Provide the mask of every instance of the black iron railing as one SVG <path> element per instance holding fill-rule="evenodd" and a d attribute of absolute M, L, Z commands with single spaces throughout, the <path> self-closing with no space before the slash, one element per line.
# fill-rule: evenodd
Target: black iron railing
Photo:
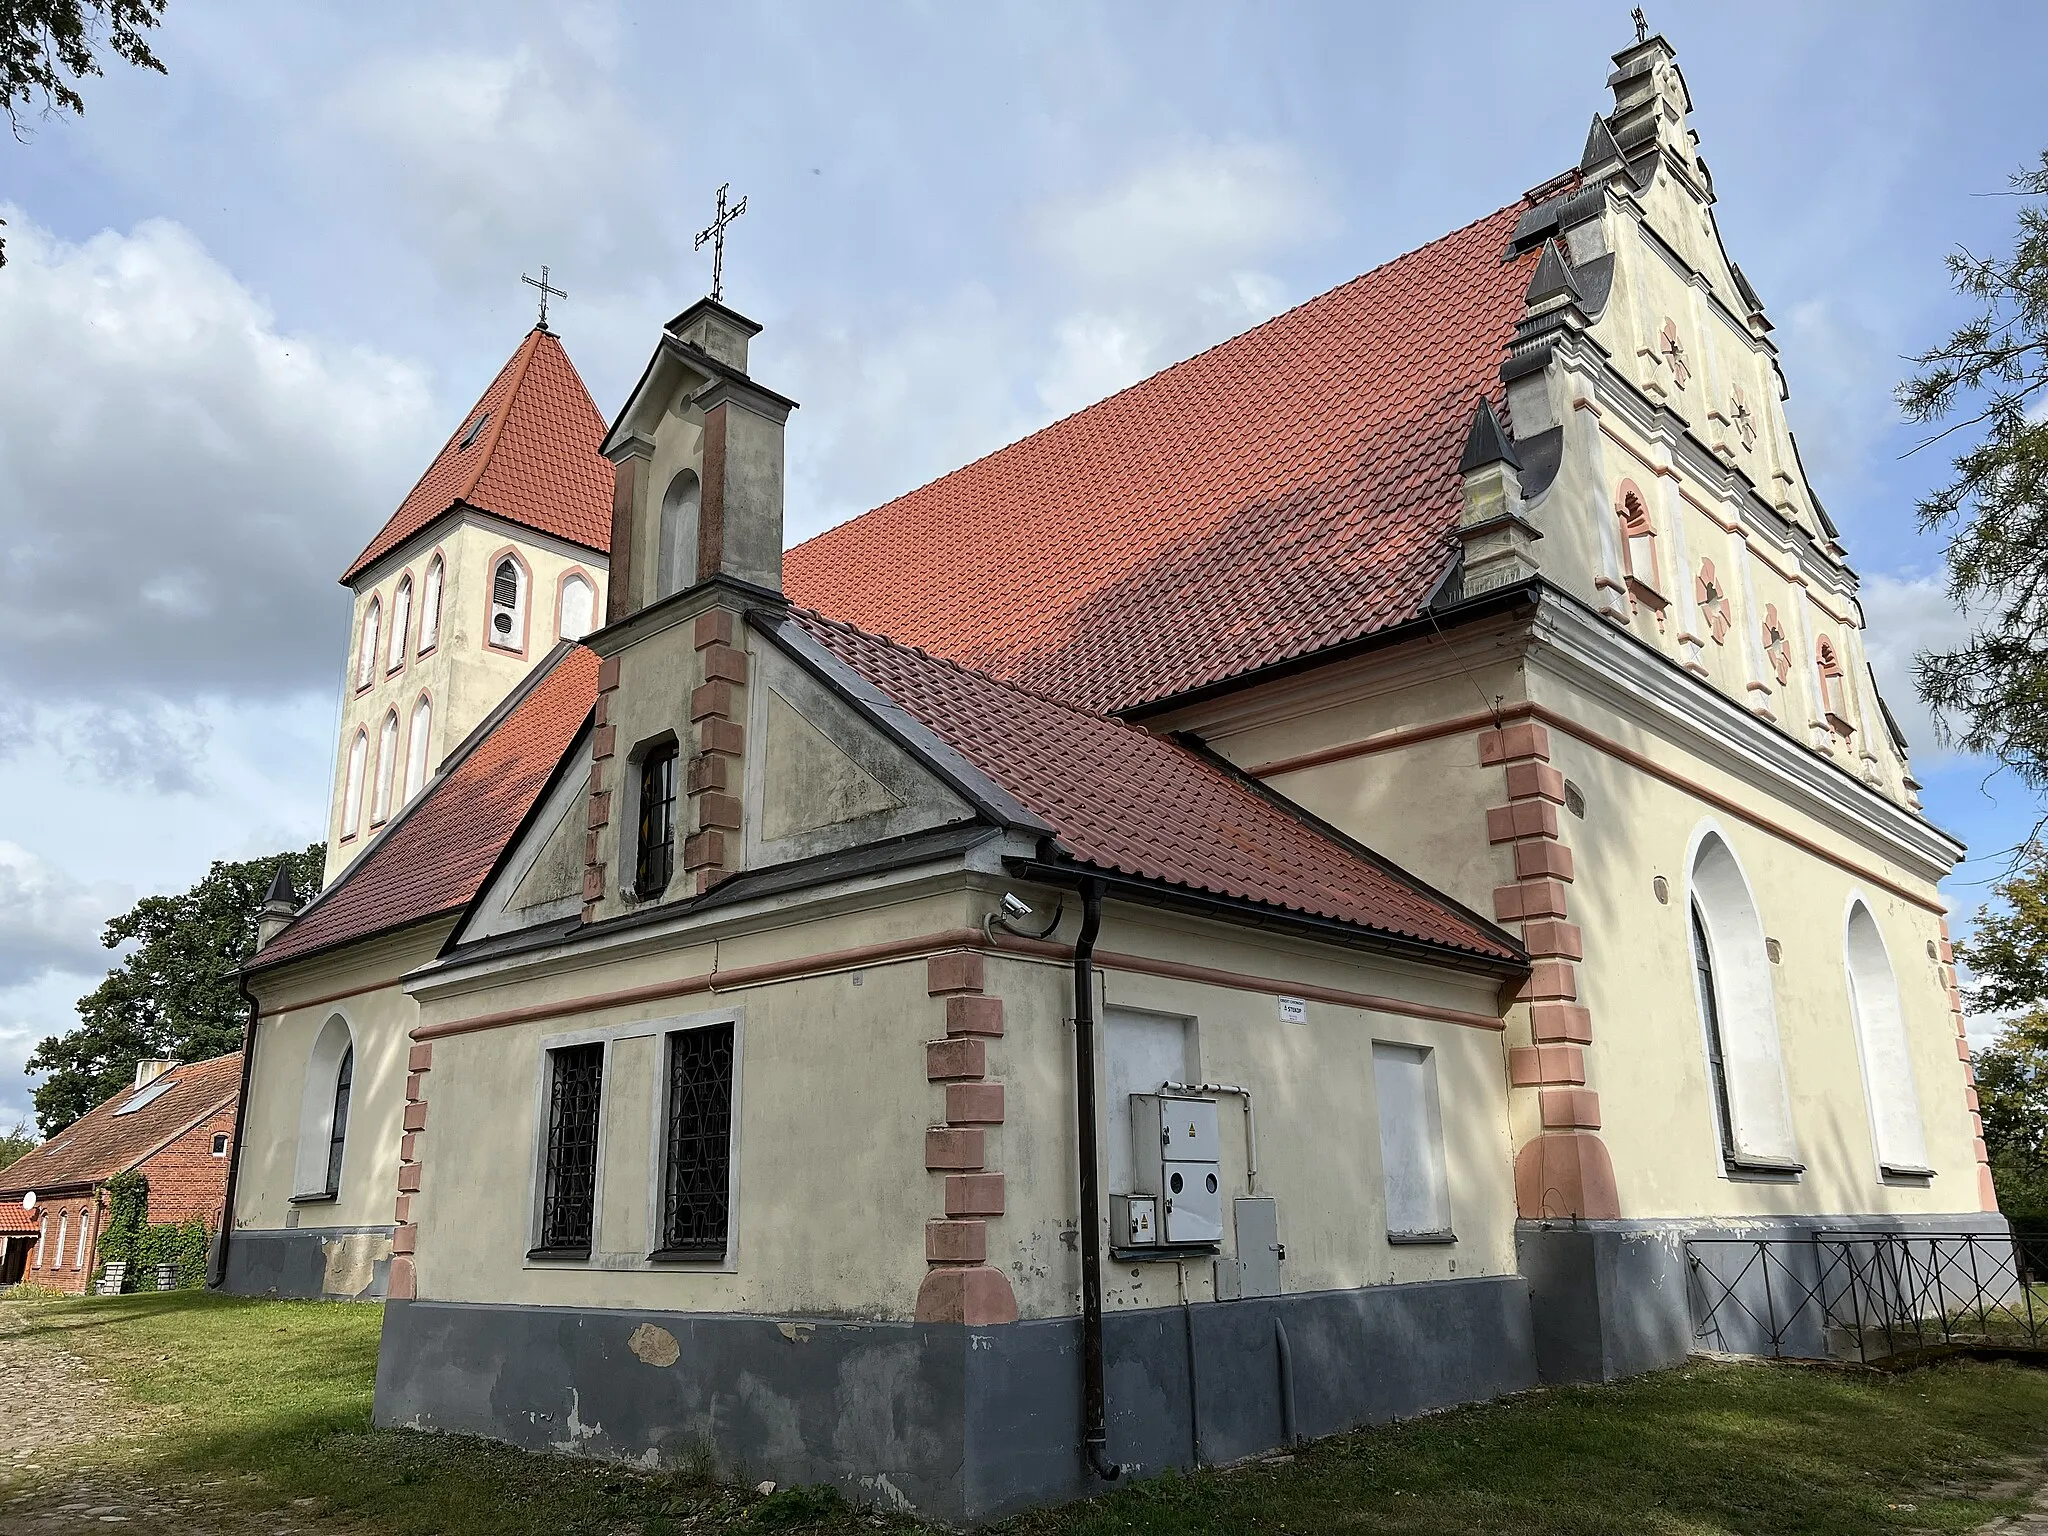
<path fill-rule="evenodd" d="M 1929 1348 L 1965 1346 L 2048 1348 L 2048 1278 L 2024 1244 L 2007 1234 L 1856 1231 L 1835 1229 L 1794 1237 L 1688 1239 L 1684 1249 L 1695 1341 L 1704 1348 L 1777 1357 L 1853 1358 L 1866 1363 Z"/>

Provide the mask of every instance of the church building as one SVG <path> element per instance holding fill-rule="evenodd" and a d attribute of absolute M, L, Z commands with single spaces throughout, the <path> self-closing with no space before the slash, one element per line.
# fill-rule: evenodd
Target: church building
<path fill-rule="evenodd" d="M 712 298 L 670 320 L 611 425 L 600 422 L 551 333 L 537 330 L 346 579 L 358 596 L 327 887 L 305 906 L 278 889 L 247 979 L 257 1003 L 223 1274 L 239 1292 L 387 1297 L 375 1419 L 654 1466 L 699 1461 L 961 1523 L 1542 1382 L 1606 1380 L 1678 1362 L 1696 1345 L 1692 1266 L 1716 1236 L 1999 1231 L 1938 884 L 1964 850 L 1921 814 L 1904 741 L 1876 691 L 1848 552 L 1801 466 L 1765 304 L 1725 251 L 1674 51 L 1653 35 L 1618 53 L 1579 161 L 1492 214 L 785 553 L 783 452 L 796 404 L 753 372 L 761 327 Z M 429 693 L 446 715 L 414 775 L 407 712 Z"/>

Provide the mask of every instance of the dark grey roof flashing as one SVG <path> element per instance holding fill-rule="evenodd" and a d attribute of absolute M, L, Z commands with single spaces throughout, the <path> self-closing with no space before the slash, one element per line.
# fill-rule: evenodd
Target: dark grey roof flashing
<path fill-rule="evenodd" d="M 1581 172 L 1590 172 L 1603 165 L 1623 158 L 1620 148 L 1604 116 L 1595 113 L 1579 166 Z"/>
<path fill-rule="evenodd" d="M 1582 296 L 1569 264 L 1556 240 L 1552 238 L 1545 241 L 1540 259 L 1525 295 L 1525 303 L 1533 306 L 1563 297 L 1577 303 Z"/>
<path fill-rule="evenodd" d="M 1542 494 L 1554 480 L 1561 465 L 1564 441 L 1564 429 L 1560 426 L 1547 429 L 1526 439 L 1518 439 L 1516 446 L 1521 461 L 1520 484 L 1525 500 Z"/>
<path fill-rule="evenodd" d="M 1474 412 L 1458 469 L 1462 476 L 1498 463 L 1504 463 L 1518 470 L 1522 465 L 1490 401 L 1482 395 Z"/>

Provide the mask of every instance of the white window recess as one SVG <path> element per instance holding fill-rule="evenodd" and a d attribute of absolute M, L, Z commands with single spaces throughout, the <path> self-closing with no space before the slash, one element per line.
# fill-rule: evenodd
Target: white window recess
<path fill-rule="evenodd" d="M 294 1201 L 317 1201 L 332 1197 L 337 1191 L 329 1182 L 337 1108 L 346 1115 L 346 1098 L 337 1103 L 343 1065 L 353 1063 L 353 1041 L 348 1023 L 339 1013 L 329 1016 L 315 1040 L 304 1076 L 292 1195 Z"/>
<path fill-rule="evenodd" d="M 373 597 L 363 618 L 355 683 L 359 689 L 368 687 L 375 678 L 376 658 L 380 634 L 381 608 L 380 600 Z"/>
<path fill-rule="evenodd" d="M 445 563 L 437 553 L 429 566 L 423 583 L 420 624 L 420 635 L 416 654 L 425 654 L 437 647 Z"/>
<path fill-rule="evenodd" d="M 367 735 L 359 728 L 350 747 L 345 774 L 341 834 L 345 838 L 356 836 L 360 827 L 367 758 Z"/>
<path fill-rule="evenodd" d="M 557 631 L 559 638 L 567 640 L 580 640 L 594 628 L 595 606 L 595 589 L 591 582 L 579 574 L 571 574 L 562 584 Z"/>
<path fill-rule="evenodd" d="M 394 594 L 386 667 L 388 671 L 394 672 L 402 668 L 405 658 L 411 611 L 413 589 L 411 577 L 407 575 L 400 582 Z"/>
<path fill-rule="evenodd" d="M 373 825 L 383 823 L 390 816 L 396 762 L 398 725 L 396 711 L 388 711 L 380 728 L 376 769 L 376 784 L 372 818 Z"/>
<path fill-rule="evenodd" d="M 423 789 L 427 773 L 432 715 L 431 699 L 423 693 L 412 711 L 408 741 L 404 797 L 407 803 Z"/>
<path fill-rule="evenodd" d="M 1897 983 L 1881 933 L 1868 907 L 1858 900 L 1848 919 L 1845 948 L 1850 997 L 1880 1171 L 1889 1177 L 1924 1178 L 1932 1175 L 1913 1075 L 1910 1042 Z"/>
<path fill-rule="evenodd" d="M 1786 1175 L 1801 1171 L 1776 1017 L 1772 973 L 1763 926 L 1749 886 L 1727 843 L 1711 832 L 1701 842 L 1693 862 L 1691 900 L 1706 947 L 1698 966 L 1699 1006 L 1710 1053 L 1717 1032 L 1725 1082 L 1724 1159 L 1732 1169 Z"/>
<path fill-rule="evenodd" d="M 1375 1042 L 1372 1049 L 1389 1241 L 1397 1242 L 1444 1241 L 1452 1238 L 1453 1226 L 1434 1051 L 1427 1047 Z"/>

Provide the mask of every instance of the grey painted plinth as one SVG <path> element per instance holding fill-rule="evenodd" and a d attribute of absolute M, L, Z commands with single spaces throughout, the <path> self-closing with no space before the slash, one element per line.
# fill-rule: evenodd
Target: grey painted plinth
<path fill-rule="evenodd" d="M 486 1435 L 522 1446 L 667 1466 L 711 1461 L 734 1480 L 832 1484 L 853 1499 L 962 1525 L 1103 1490 L 1081 1457 L 1079 1320 L 1068 1318 L 985 1327 L 418 1302 L 387 1303 L 373 1414 L 378 1424 Z M 1282 1391 L 1281 1332 L 1291 1361 L 1292 1426 L 1302 1438 L 1527 1388 L 1537 1380 L 1526 1290 L 1519 1276 L 1385 1287 L 1112 1314 L 1104 1321 L 1110 1455 L 1140 1476 L 1195 1462 L 1223 1462 L 1282 1445 L 1289 1408 Z"/>
<path fill-rule="evenodd" d="M 383 1225 L 350 1228 L 238 1229 L 229 1238 L 222 1290 L 230 1294 L 295 1299 L 381 1300 L 385 1295 L 394 1227 Z"/>
<path fill-rule="evenodd" d="M 1740 1221 L 1623 1220 L 1574 1223 L 1520 1222 L 1516 1231 L 1520 1266 L 1529 1283 L 1537 1357 L 1545 1382 L 1606 1381 L 1678 1364 L 1695 1348 L 1742 1354 L 1771 1354 L 1771 1322 L 1778 1324 L 1778 1353 L 1822 1359 L 1831 1352 L 1819 1302 L 1825 1259 L 1809 1245 L 1816 1233 L 1978 1234 L 2003 1238 L 2009 1228 L 1997 1213 L 1971 1212 L 1922 1216 L 1796 1216 Z M 1767 1266 L 1753 1245 L 1755 1239 L 1790 1240 L 1793 1246 L 1773 1248 Z M 1695 1276 L 1687 1266 L 1687 1242 L 1707 1275 Z M 1696 1335 L 1696 1322 L 1712 1309 L 1704 1335 Z"/>

